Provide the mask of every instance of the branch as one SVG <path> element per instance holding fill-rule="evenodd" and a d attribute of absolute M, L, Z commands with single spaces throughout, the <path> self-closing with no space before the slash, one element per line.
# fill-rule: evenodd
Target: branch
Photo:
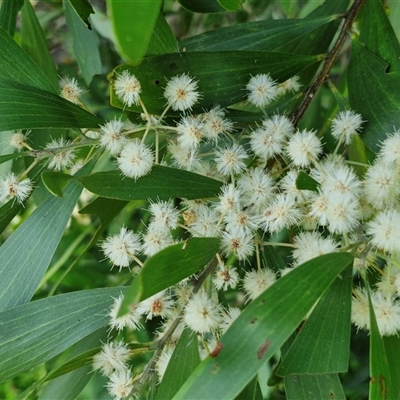
<path fill-rule="evenodd" d="M 321 70 L 307 91 L 304 99 L 298 108 L 290 117 L 293 124 L 297 126 L 318 90 L 327 79 L 330 71 L 347 37 L 347 35 L 359 11 L 364 4 L 366 0 L 356 0 L 344 16 L 343 23 L 337 40 L 332 49 L 328 53 L 325 59 L 325 61 Z"/>

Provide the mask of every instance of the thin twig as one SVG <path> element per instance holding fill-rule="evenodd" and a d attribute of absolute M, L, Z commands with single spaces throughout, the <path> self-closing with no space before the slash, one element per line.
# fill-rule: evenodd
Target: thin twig
<path fill-rule="evenodd" d="M 331 69 L 339 53 L 345 42 L 348 33 L 359 11 L 364 4 L 366 0 L 356 0 L 348 11 L 344 16 L 343 20 L 343 24 L 336 42 L 332 48 L 328 53 L 325 59 L 324 65 L 312 84 L 307 90 L 305 97 L 299 107 L 290 117 L 293 124 L 297 126 L 318 90 L 327 79 Z"/>

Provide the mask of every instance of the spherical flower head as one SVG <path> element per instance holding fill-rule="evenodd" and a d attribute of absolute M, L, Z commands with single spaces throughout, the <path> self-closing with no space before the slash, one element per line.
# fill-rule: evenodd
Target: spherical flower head
<path fill-rule="evenodd" d="M 174 229 L 177 227 L 179 219 L 180 214 L 178 210 L 174 207 L 173 203 L 170 199 L 169 201 L 163 201 L 155 202 L 150 204 L 149 210 L 153 215 L 151 220 L 152 228 L 159 231 L 164 232 L 165 230 Z"/>
<path fill-rule="evenodd" d="M 223 185 L 221 189 L 221 193 L 219 196 L 219 202 L 216 206 L 215 209 L 220 212 L 224 214 L 228 212 L 235 211 L 239 211 L 241 207 L 240 206 L 240 201 L 241 193 L 239 189 L 234 186 L 236 185 L 232 184 Z"/>
<path fill-rule="evenodd" d="M 118 74 L 114 82 L 114 90 L 119 99 L 123 102 L 125 106 L 131 107 L 133 105 L 138 105 L 140 98 L 141 86 L 139 80 L 132 74 L 128 70 L 124 70 L 121 74 Z"/>
<path fill-rule="evenodd" d="M 118 266 L 120 270 L 124 267 L 129 267 L 129 266 L 133 259 L 133 257 L 140 253 L 142 248 L 140 240 L 140 236 L 136 234 L 124 227 L 122 227 L 119 233 L 115 235 L 108 237 L 101 245 L 103 252 L 108 259 L 113 263 L 113 266 Z"/>
<path fill-rule="evenodd" d="M 50 159 L 48 165 L 48 169 L 53 169 L 57 171 L 61 171 L 73 165 L 76 156 L 73 152 L 73 149 L 69 149 L 68 147 L 70 143 L 62 138 L 57 140 L 53 140 L 46 145 L 45 149 L 50 151 L 53 154 Z M 63 150 L 57 150 L 61 148 Z"/>
<path fill-rule="evenodd" d="M 379 154 L 383 162 L 387 164 L 393 164 L 397 165 L 400 164 L 400 130 L 397 130 L 386 138 L 382 143 L 381 148 Z"/>
<path fill-rule="evenodd" d="M 204 291 L 200 291 L 192 296 L 192 297 L 187 304 L 184 311 L 184 322 L 194 332 L 202 334 L 215 331 L 221 322 L 220 306 L 213 301 Z"/>
<path fill-rule="evenodd" d="M 347 194 L 342 194 L 334 193 L 329 195 L 327 195 L 328 201 L 327 201 L 325 214 L 328 224 L 328 228 L 331 233 L 337 233 L 342 234 L 351 232 L 357 226 L 358 226 L 362 217 L 362 211 L 358 199 L 354 196 Z"/>
<path fill-rule="evenodd" d="M 134 330 L 141 328 L 142 326 L 140 322 L 141 315 L 136 308 L 131 309 L 128 313 L 120 317 L 118 315 L 124 296 L 121 294 L 119 297 L 114 299 L 114 302 L 109 311 L 107 315 L 110 317 L 109 325 L 111 329 L 116 329 L 119 331 L 127 327 Z"/>
<path fill-rule="evenodd" d="M 238 260 L 245 260 L 254 253 L 254 245 L 253 234 L 247 229 L 243 229 L 237 226 L 229 230 L 227 230 L 221 233 L 221 248 L 223 252 L 226 256 L 230 256 L 232 253 L 236 256 Z"/>
<path fill-rule="evenodd" d="M 272 197 L 274 190 L 274 182 L 270 175 L 262 168 L 250 168 L 238 178 L 238 186 L 242 194 L 243 205 L 256 213 L 260 212 L 262 208 L 267 206 Z"/>
<path fill-rule="evenodd" d="M 133 389 L 132 376 L 131 372 L 128 368 L 124 370 L 115 372 L 109 378 L 109 380 L 106 385 L 108 391 L 111 396 L 113 396 L 114 400 L 118 400 L 123 399 L 128 397 Z"/>
<path fill-rule="evenodd" d="M 21 131 L 17 131 L 13 134 L 12 134 L 9 140 L 9 144 L 13 147 L 19 151 L 25 148 L 26 146 L 27 138 L 27 134 L 25 134 Z"/>
<path fill-rule="evenodd" d="M 169 230 L 165 230 L 161 231 L 158 229 L 153 227 L 153 224 L 150 224 L 148 228 L 146 233 L 142 235 L 143 245 L 143 253 L 148 256 L 152 256 L 172 244 L 173 244 L 173 239 L 171 235 Z"/>
<path fill-rule="evenodd" d="M 123 371 L 127 369 L 127 362 L 130 357 L 130 351 L 129 347 L 125 345 L 121 340 L 116 342 L 110 342 L 102 345 L 102 350 L 93 357 L 92 366 L 94 370 L 99 370 L 105 376 L 109 376 L 113 373 L 119 371 Z"/>
<path fill-rule="evenodd" d="M 250 145 L 253 152 L 259 157 L 264 160 L 266 160 L 282 152 L 284 140 L 293 133 L 294 127 L 287 116 L 274 115 L 273 117 L 264 119 L 261 126 L 259 127 L 251 133 Z"/>
<path fill-rule="evenodd" d="M 202 204 L 197 207 L 196 212 L 196 217 L 193 221 L 188 224 L 195 237 L 214 237 L 218 234 L 218 230 L 217 223 L 220 218 L 220 214 L 214 209 L 206 205 Z"/>
<path fill-rule="evenodd" d="M 172 309 L 174 305 L 174 302 L 171 297 L 164 290 L 152 296 L 138 304 L 137 309 L 138 313 L 147 315 L 147 320 L 151 320 L 155 316 L 166 318 L 172 313 Z"/>
<path fill-rule="evenodd" d="M 278 96 L 280 96 L 285 94 L 289 92 L 296 93 L 298 92 L 301 86 L 299 82 L 300 77 L 296 75 L 292 77 L 283 82 L 278 85 Z"/>
<path fill-rule="evenodd" d="M 118 167 L 122 172 L 125 176 L 132 178 L 137 179 L 149 173 L 150 172 L 154 162 L 154 156 L 152 150 L 145 144 L 141 143 L 139 139 L 135 139 L 129 141 L 124 147 L 117 158 Z"/>
<path fill-rule="evenodd" d="M 10 199 L 15 199 L 21 204 L 27 199 L 32 192 L 33 188 L 31 180 L 27 178 L 21 181 L 17 177 L 12 171 L 5 176 L 0 178 L 0 202 Z"/>
<path fill-rule="evenodd" d="M 378 291 L 373 292 L 371 298 L 379 331 L 381 336 L 387 336 L 396 335 L 400 329 L 400 303 L 393 297 L 382 292 L 377 290 Z"/>
<path fill-rule="evenodd" d="M 124 135 L 123 131 L 124 127 L 124 123 L 119 119 L 114 119 L 99 127 L 101 135 L 99 141 L 100 145 L 110 151 L 111 155 L 115 156 L 120 153 L 123 148 L 128 142 L 128 138 Z"/>
<path fill-rule="evenodd" d="M 364 197 L 375 209 L 380 210 L 394 206 L 397 202 L 397 196 L 393 196 L 393 193 L 398 193 L 398 184 L 395 180 L 395 176 L 393 168 L 388 168 L 388 165 L 380 160 L 378 160 L 375 164 L 369 167 L 365 175 L 363 183 L 363 189 Z"/>
<path fill-rule="evenodd" d="M 344 141 L 345 144 L 350 144 L 354 136 L 358 134 L 361 130 L 362 123 L 363 123 L 361 115 L 354 112 L 355 111 L 347 110 L 346 111 L 342 111 L 332 120 L 331 131 L 332 136 L 339 141 Z"/>
<path fill-rule="evenodd" d="M 81 104 L 79 97 L 83 92 L 75 78 L 71 78 L 67 77 L 61 80 L 62 89 L 60 95 L 65 99 L 75 104 Z"/>
<path fill-rule="evenodd" d="M 243 283 L 243 288 L 246 294 L 250 300 L 254 300 L 256 298 L 274 283 L 275 283 L 276 279 L 275 273 L 271 270 L 267 268 L 259 269 L 246 272 Z"/>
<path fill-rule="evenodd" d="M 285 228 L 288 228 L 293 225 L 299 222 L 301 216 L 301 212 L 296 205 L 295 201 L 292 197 L 285 194 L 278 194 L 274 199 L 271 205 L 264 210 L 262 214 L 259 218 L 259 223 L 262 229 L 266 232 L 274 233 L 279 232 Z"/>
<path fill-rule="evenodd" d="M 324 254 L 332 253 L 337 251 L 338 245 L 332 238 L 328 237 L 326 238 L 322 237 L 320 233 L 316 232 L 300 232 L 294 239 L 295 248 L 292 255 L 295 260 L 295 265 L 297 266 L 307 261 Z"/>
<path fill-rule="evenodd" d="M 203 127 L 203 135 L 208 139 L 217 142 L 221 134 L 226 133 L 230 133 L 233 129 L 233 123 L 225 118 L 225 111 L 219 106 L 217 106 L 212 109 L 206 113 L 202 115 Z"/>
<path fill-rule="evenodd" d="M 235 267 L 228 268 L 225 264 L 220 264 L 217 270 L 213 279 L 213 282 L 217 290 L 221 290 L 225 291 L 229 288 L 235 289 L 239 281 L 239 275 Z"/>
<path fill-rule="evenodd" d="M 215 154 L 215 162 L 217 166 L 218 171 L 224 175 L 238 174 L 243 171 L 246 167 L 246 163 L 243 161 L 247 158 L 247 154 L 243 146 L 236 143 L 234 143 L 229 147 L 223 149 L 217 150 Z"/>
<path fill-rule="evenodd" d="M 249 214 L 247 211 L 233 210 L 234 211 L 227 212 L 224 216 L 224 221 L 226 224 L 226 230 L 231 231 L 238 227 L 245 230 L 249 232 L 258 230 L 258 220 L 257 216 Z"/>
<path fill-rule="evenodd" d="M 321 185 L 321 191 L 330 195 L 331 194 L 347 195 L 357 197 L 359 197 L 361 193 L 361 183 L 352 168 L 346 165 L 338 165 L 335 169 L 326 174 Z"/>
<path fill-rule="evenodd" d="M 377 248 L 391 254 L 400 253 L 400 215 L 399 211 L 390 209 L 378 212 L 373 219 L 367 225 L 367 234 L 370 235 L 370 243 Z"/>
<path fill-rule="evenodd" d="M 177 143 L 171 140 L 168 146 L 168 149 L 172 156 L 174 161 L 174 165 L 175 165 L 179 168 L 184 169 L 190 171 L 197 168 L 199 166 L 200 162 L 198 158 L 198 150 L 195 148 L 183 148 Z"/>
<path fill-rule="evenodd" d="M 197 90 L 198 86 L 196 81 L 187 74 L 183 74 L 174 77 L 169 80 L 166 87 L 164 92 L 164 96 L 167 100 L 168 105 L 170 105 L 174 111 L 184 111 L 192 109 L 193 105 L 197 102 L 200 96 Z"/>
<path fill-rule="evenodd" d="M 257 74 L 251 78 L 246 86 L 246 90 L 248 91 L 248 101 L 257 107 L 261 108 L 264 107 L 273 101 L 278 95 L 278 88 L 276 82 L 271 78 L 269 74 Z"/>
<path fill-rule="evenodd" d="M 202 139 L 202 133 L 203 125 L 198 119 L 191 116 L 186 116 L 188 117 L 183 117 L 177 125 L 177 133 L 178 131 L 177 141 L 180 147 L 184 149 L 192 149 L 198 147 Z"/>
<path fill-rule="evenodd" d="M 310 165 L 312 161 L 316 160 L 322 151 L 322 145 L 320 141 L 317 137 L 314 131 L 310 131 L 305 129 L 303 131 L 299 131 L 290 138 L 288 142 L 286 150 L 289 157 L 294 165 L 300 167 L 306 167 Z"/>

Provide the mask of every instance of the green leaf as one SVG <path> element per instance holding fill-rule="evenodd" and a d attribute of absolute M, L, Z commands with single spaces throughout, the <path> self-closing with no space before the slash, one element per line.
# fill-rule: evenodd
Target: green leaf
<path fill-rule="evenodd" d="M 8 226 L 11 221 L 18 213 L 23 207 L 23 205 L 15 201 L 15 199 L 11 199 L 0 208 L 0 233 L 4 231 L 4 229 Z"/>
<path fill-rule="evenodd" d="M 0 80 L 6 82 L 17 82 L 17 83 L 46 91 L 56 93 L 54 88 L 45 74 L 29 56 L 18 45 L 4 30 L 4 29 L 0 27 Z M 1 101 L 4 97 L 0 96 Z M 3 89 L 1 89 L 1 95 Z"/>
<path fill-rule="evenodd" d="M 364 132 L 361 136 L 365 144 L 372 150 L 376 152 L 379 150 L 379 143 L 385 139 L 389 133 L 393 132 L 394 127 L 396 128 L 400 127 L 400 114 L 398 111 L 400 108 L 400 72 L 393 71 L 387 72 L 388 63 L 371 52 L 356 40 L 353 40 L 352 52 L 348 70 L 348 81 L 349 99 L 352 109 L 360 113 L 365 121 L 367 121 L 364 125 Z"/>
<path fill-rule="evenodd" d="M 352 255 L 345 253 L 333 253 L 318 257 L 299 266 L 288 274 L 281 278 L 250 304 L 234 322 L 228 330 L 220 339 L 222 348 L 216 358 L 207 357 L 198 367 L 175 396 L 173 400 L 195 398 L 199 392 L 205 398 L 216 398 L 233 399 L 255 375 L 261 366 L 278 350 L 300 323 L 310 309 L 335 279 L 352 261 Z"/>
<path fill-rule="evenodd" d="M 150 174 L 140 178 L 136 182 L 134 179 L 125 177 L 118 171 L 111 171 L 95 173 L 90 175 L 79 178 L 79 182 L 88 190 L 100 196 L 108 198 L 128 201 L 140 199 L 165 200 L 177 197 L 189 199 L 189 200 L 196 199 L 216 197 L 223 183 L 213 179 L 187 171 L 161 166 L 154 166 Z"/>
<path fill-rule="evenodd" d="M 361 139 L 357 134 L 352 140 L 352 141 L 347 147 L 348 157 L 349 161 L 351 161 L 362 164 L 365 164 L 365 166 L 357 164 L 353 164 L 352 167 L 356 173 L 357 173 L 358 177 L 362 179 L 365 174 L 367 170 L 368 161 L 366 153 L 365 145 Z"/>
<path fill-rule="evenodd" d="M 215 256 L 219 249 L 219 240 L 216 238 L 191 238 L 184 242 L 178 243 L 167 248 L 148 258 L 126 293 L 120 311 L 121 316 L 129 311 L 129 305 L 138 303 L 163 290 L 179 282 L 183 279 L 199 271 Z"/>
<path fill-rule="evenodd" d="M 168 79 L 174 76 L 186 73 L 198 81 L 198 89 L 202 96 L 200 100 L 193 108 L 193 113 L 202 113 L 205 109 L 209 109 L 218 104 L 225 107 L 245 100 L 245 93 L 244 89 L 253 74 L 269 72 L 276 81 L 283 81 L 294 75 L 308 66 L 313 64 L 320 60 L 320 56 L 310 56 L 276 53 L 245 51 L 241 52 L 233 51 L 223 52 L 187 52 L 157 56 L 146 57 L 139 66 L 121 65 L 115 69 L 109 78 L 113 86 L 115 75 L 127 70 L 139 79 L 142 90 L 141 97 L 148 111 L 153 114 L 160 115 L 165 107 L 166 101 L 163 95 Z M 127 107 L 120 102 L 112 89 L 111 98 L 112 105 L 118 108 L 141 112 L 141 108 L 137 106 Z M 172 115 L 176 115 L 171 109 L 168 113 Z M 204 63 L 208 58 L 213 63 Z"/>
<path fill-rule="evenodd" d="M 177 52 L 179 51 L 179 46 L 177 41 L 169 25 L 165 19 L 162 13 L 159 13 L 157 21 L 155 25 L 154 30 L 151 37 L 146 54 L 147 56 L 152 55 L 159 55 Z"/>
<path fill-rule="evenodd" d="M 0 131 L 19 129 L 29 129 L 47 127 L 51 128 L 58 127 L 68 128 L 79 127 L 98 127 L 103 121 L 79 107 L 58 96 L 57 92 L 45 74 L 29 56 L 24 52 L 4 30 L 0 27 L 0 116 Z"/>
<path fill-rule="evenodd" d="M 0 157 L 0 164 L 7 162 L 7 161 L 21 157 L 25 156 L 24 155 L 23 153 L 12 153 L 14 154 L 10 154 L 2 155 Z"/>
<path fill-rule="evenodd" d="M 160 400 L 171 399 L 190 375 L 200 362 L 197 336 L 188 329 L 185 329 L 180 337 L 177 345 L 172 355 L 162 380 L 158 387 L 156 400 Z"/>
<path fill-rule="evenodd" d="M 107 288 L 74 292 L 44 299 L 25 304 L 0 313 L 0 330 L 2 334 L 2 339 L 0 345 L 0 381 L 4 381 L 17 375 L 21 372 L 26 371 L 39 364 L 52 358 L 83 338 L 105 325 L 108 321 L 107 310 L 113 302 L 113 297 L 117 297 L 123 288 Z"/>
<path fill-rule="evenodd" d="M 315 30 L 329 23 L 334 18 L 331 16 L 315 19 L 281 20 L 267 20 L 244 23 L 209 31 L 180 41 L 180 49 L 185 48 L 188 52 L 201 51 L 217 51 L 242 50 L 262 51 L 268 49 L 268 52 L 276 51 L 289 52 L 287 48 L 296 47 L 302 38 L 306 38 Z"/>
<path fill-rule="evenodd" d="M 341 372 L 346 372 L 348 368 L 350 345 L 350 325 L 351 303 L 352 273 L 352 266 L 349 266 L 332 284 L 318 302 L 312 314 L 308 317 L 276 372 L 277 375 L 284 376 L 291 374 L 319 374 Z"/>
<path fill-rule="evenodd" d="M 299 171 L 298 175 L 296 179 L 296 188 L 299 190 L 303 190 L 318 191 L 319 183 L 306 173 L 303 171 Z"/>
<path fill-rule="evenodd" d="M 87 19 L 90 13 L 89 11 L 84 14 L 88 14 L 85 21 L 78 15 L 69 0 L 63 0 L 66 18 L 68 27 L 72 34 L 73 38 L 73 48 L 75 56 L 81 72 L 86 84 L 89 85 L 92 80 L 93 76 L 102 73 L 102 64 L 100 56 L 97 34 L 93 31 L 87 28 L 88 21 Z"/>
<path fill-rule="evenodd" d="M 120 53 L 125 59 L 136 65 L 140 63 L 148 48 L 155 24 L 159 15 L 162 2 L 161 0 L 143 1 L 138 2 L 133 0 L 129 2 L 117 0 L 107 0 L 107 8 L 109 12 Z"/>
<path fill-rule="evenodd" d="M 104 227 L 108 225 L 112 220 L 129 202 L 112 199 L 109 199 L 101 197 L 98 197 L 78 212 L 81 214 L 91 214 L 96 215 L 100 219 L 101 223 Z"/>
<path fill-rule="evenodd" d="M 239 9 L 240 7 L 241 9 L 242 1 L 243 0 L 218 0 L 218 3 L 227 10 L 230 11 L 234 11 Z"/>
<path fill-rule="evenodd" d="M 235 399 L 236 400 L 263 400 L 263 398 L 257 376 L 252 380 L 249 383 L 243 390 Z"/>
<path fill-rule="evenodd" d="M 98 128 L 104 121 L 72 103 L 53 93 L 41 90 L 31 86 L 22 85 L 14 81 L 10 81 L 0 80 L 0 114 L 2 117 L 0 120 L 0 131 L 9 130 L 43 128 Z"/>
<path fill-rule="evenodd" d="M 277 273 L 279 271 L 287 267 L 286 263 L 285 262 L 280 255 L 277 250 L 273 245 L 267 245 L 263 247 L 263 251 L 261 253 L 263 257 L 266 266 L 270 269 Z"/>
<path fill-rule="evenodd" d="M 398 361 L 400 358 L 400 339 L 396 334 L 391 336 L 385 336 L 382 338 L 385 349 L 386 354 L 390 368 L 391 377 L 391 381 L 393 389 L 393 393 L 400 394 L 400 364 Z"/>
<path fill-rule="evenodd" d="M 60 197 L 63 197 L 63 190 L 71 179 L 74 179 L 71 175 L 60 172 L 54 171 L 44 171 L 41 175 L 42 180 L 45 186 L 52 195 Z"/>
<path fill-rule="evenodd" d="M 373 306 L 369 295 L 368 293 L 369 303 L 370 327 L 370 352 L 369 356 L 370 366 L 369 397 L 371 399 L 399 399 L 398 382 L 392 382 L 391 367 L 385 349 L 384 343 L 379 331 Z"/>
<path fill-rule="evenodd" d="M 54 254 L 76 203 L 83 188 L 76 182 L 71 182 L 67 188 L 62 199 L 51 196 L 42 203 L 33 212 L 6 241 L 0 248 L 0 310 L 4 310 L 30 301 Z M 90 171 L 94 162 L 90 162 L 80 170 L 84 173 Z"/>
<path fill-rule="evenodd" d="M 88 29 L 92 29 L 89 21 L 90 14 L 94 14 L 94 11 L 91 5 L 88 0 L 68 0 L 71 5 L 74 9 L 76 13 L 83 22 L 87 27 Z"/>
<path fill-rule="evenodd" d="M 368 0 L 362 10 L 361 15 L 360 34 L 359 41 L 365 45 L 369 50 L 387 62 L 390 66 L 390 71 L 395 71 L 400 73 L 400 45 L 393 28 L 384 9 L 383 4 L 381 0 Z M 385 41 L 381 39 L 385 37 Z"/>
<path fill-rule="evenodd" d="M 54 61 L 49 52 L 49 48 L 42 28 L 37 18 L 33 8 L 29 1 L 25 1 L 25 3 L 21 10 L 21 47 L 38 66 L 43 72 L 51 83 L 55 92 L 59 91 L 58 75 Z"/>
<path fill-rule="evenodd" d="M 219 3 L 217 0 L 178 0 L 182 7 L 192 12 L 203 13 L 215 13 L 224 12 L 225 10 Z"/>
<path fill-rule="evenodd" d="M 319 374 L 317 375 L 290 375 L 285 378 L 285 391 L 286 389 L 287 400 L 308 400 L 323 399 L 346 400 L 340 381 L 337 374 Z"/>
<path fill-rule="evenodd" d="M 0 15 L 0 27 L 3 27 L 4 29 L 11 37 L 14 36 L 15 27 L 16 23 L 17 15 L 24 3 L 24 0 L 4 0 L 1 2 Z"/>

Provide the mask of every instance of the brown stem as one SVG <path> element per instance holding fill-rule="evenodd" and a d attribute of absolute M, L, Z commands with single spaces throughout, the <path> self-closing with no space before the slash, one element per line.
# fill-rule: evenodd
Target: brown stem
<path fill-rule="evenodd" d="M 297 126 L 318 90 L 327 79 L 330 71 L 347 37 L 347 34 L 351 27 L 359 11 L 364 4 L 366 0 L 356 0 L 344 16 L 343 20 L 343 24 L 336 42 L 332 48 L 328 53 L 325 59 L 322 69 L 308 89 L 302 102 L 296 111 L 290 117 L 293 124 Z"/>

